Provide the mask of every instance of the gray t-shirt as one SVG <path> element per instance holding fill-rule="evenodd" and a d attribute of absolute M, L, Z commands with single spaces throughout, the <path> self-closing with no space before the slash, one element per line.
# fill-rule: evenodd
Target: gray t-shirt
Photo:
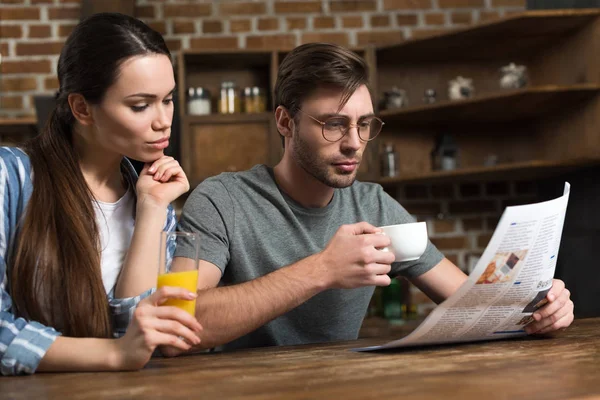
<path fill-rule="evenodd" d="M 341 225 L 365 221 L 375 226 L 382 226 L 415 221 L 401 205 L 383 191 L 381 185 L 357 182 L 347 188 L 335 190 L 332 201 L 324 208 L 307 208 L 300 205 L 281 191 L 274 180 L 272 169 L 263 165 L 258 165 L 247 171 L 221 174 L 205 180 L 191 193 L 184 207 L 180 223 L 180 230 L 200 232 L 200 258 L 217 266 L 223 272 L 221 285 L 239 284 L 270 273 L 323 250 Z M 319 342 L 356 339 L 375 287 L 364 287 L 355 289 L 331 289 L 320 293 L 294 309 L 250 333 L 222 347 L 225 350 L 273 345 L 290 345 Z M 419 276 L 440 262 L 444 256 L 430 243 L 419 260 L 392 264 L 392 275 Z M 185 255 L 185 249 L 179 248 L 175 255 Z"/>

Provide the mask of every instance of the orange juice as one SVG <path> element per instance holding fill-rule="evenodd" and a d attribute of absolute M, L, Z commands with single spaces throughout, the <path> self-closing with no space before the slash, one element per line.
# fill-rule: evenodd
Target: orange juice
<path fill-rule="evenodd" d="M 164 286 L 179 287 L 183 288 L 195 294 L 196 292 L 198 277 L 198 270 L 191 270 L 193 271 L 176 272 L 158 275 L 157 290 Z M 169 299 L 162 305 L 174 306 L 180 308 L 193 316 L 195 315 L 195 308 L 196 300 Z"/>

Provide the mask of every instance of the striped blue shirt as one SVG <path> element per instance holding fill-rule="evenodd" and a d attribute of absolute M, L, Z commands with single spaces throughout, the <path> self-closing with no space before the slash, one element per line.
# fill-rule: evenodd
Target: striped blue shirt
<path fill-rule="evenodd" d="M 45 326 L 37 322 L 19 318 L 14 313 L 8 283 L 11 266 L 6 264 L 7 255 L 12 251 L 16 226 L 21 218 L 32 193 L 32 170 L 28 156 L 21 149 L 4 147 L 0 151 L 0 201 L 1 205 L 0 222 L 0 374 L 7 375 L 30 374 L 34 372 L 48 349 L 60 333 L 51 327 Z M 112 291 L 106 296 L 110 308 L 115 338 L 123 336 L 139 302 L 154 291 L 152 289 L 135 297 L 127 298 L 115 298 Z M 168 207 L 165 231 L 175 231 L 176 217 L 173 207 Z M 123 165 L 128 175 L 127 179 L 135 185 L 137 174 L 129 161 L 124 158 Z M 172 257 L 173 249 L 169 249 L 169 257 Z"/>

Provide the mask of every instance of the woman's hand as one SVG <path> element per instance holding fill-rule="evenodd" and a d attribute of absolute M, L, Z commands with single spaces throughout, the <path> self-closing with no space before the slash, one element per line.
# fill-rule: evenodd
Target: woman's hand
<path fill-rule="evenodd" d="M 141 172 L 136 186 L 138 199 L 138 205 L 150 204 L 166 208 L 170 203 L 189 190 L 190 186 L 186 175 L 180 165 L 174 158 L 168 156 L 164 156 L 152 163 L 146 163 Z"/>
<path fill-rule="evenodd" d="M 194 317 L 179 308 L 168 306 L 159 306 L 169 299 L 193 300 L 197 295 L 181 288 L 173 287 L 163 287 L 147 298 L 141 301 L 134 312 L 134 316 L 124 336 L 116 340 L 117 352 L 117 370 L 135 370 L 143 368 L 149 360 L 158 345 L 167 345 L 182 351 L 188 351 L 192 346 L 200 343 L 200 339 L 197 335 L 203 328 Z"/>

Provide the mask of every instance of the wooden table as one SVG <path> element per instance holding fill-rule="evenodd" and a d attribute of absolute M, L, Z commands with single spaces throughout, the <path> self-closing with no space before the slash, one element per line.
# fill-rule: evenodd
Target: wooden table
<path fill-rule="evenodd" d="M 504 341 L 441 346 L 379 353 L 359 353 L 348 351 L 355 346 L 377 344 L 381 340 L 369 339 L 340 343 L 257 349 L 219 354 L 202 354 L 169 359 L 153 359 L 143 371 L 116 373 L 88 373 L 38 374 L 28 377 L 0 378 L 0 398 L 136 399 L 369 399 L 444 398 L 489 400 L 494 399 L 589 399 L 600 397 L 600 318 L 576 320 L 569 329 L 551 338 L 526 338 Z"/>

